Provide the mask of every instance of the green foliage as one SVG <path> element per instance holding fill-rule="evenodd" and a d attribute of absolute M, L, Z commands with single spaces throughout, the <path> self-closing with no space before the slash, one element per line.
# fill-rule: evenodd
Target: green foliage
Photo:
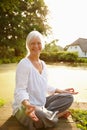
<path fill-rule="evenodd" d="M 78 63 L 87 63 L 87 58 L 78 58 Z"/>
<path fill-rule="evenodd" d="M 4 105 L 5 103 L 5 101 L 4 100 L 0 98 L 0 107 Z"/>
<path fill-rule="evenodd" d="M 40 58 L 47 62 L 62 62 L 60 61 L 67 62 L 76 62 L 78 57 L 76 53 L 72 53 L 63 51 L 59 52 L 61 51 L 57 52 L 42 52 L 40 56 Z"/>
<path fill-rule="evenodd" d="M 86 66 L 87 64 L 87 59 L 85 58 L 81 58 L 79 59 L 76 53 L 65 52 L 63 51 L 59 52 L 61 51 L 55 52 L 47 52 L 43 51 L 40 56 L 40 58 L 46 62 L 64 62 L 75 63 L 73 64 L 77 66 L 78 65 L 82 65 Z M 25 53 L 22 53 L 21 56 L 14 56 L 14 53 L 13 55 L 12 50 L 9 50 L 9 53 L 8 53 L 6 58 L 4 55 L 2 59 L 0 59 L 0 64 L 7 63 L 16 63 L 20 61 L 24 56 L 25 58 Z M 5 53 L 7 53 L 6 51 Z M 79 61 L 80 59 L 80 63 Z"/>
<path fill-rule="evenodd" d="M 35 29 L 39 31 L 45 35 L 47 35 L 48 31 L 49 33 L 50 27 L 47 22 L 47 17 L 46 17 L 48 13 L 48 9 L 44 2 L 44 0 L 10 0 L 0 0 L 0 58 L 3 58 L 3 55 L 5 58 L 9 56 L 6 56 L 9 55 L 9 48 L 12 49 L 13 49 L 14 55 L 15 56 L 21 56 L 23 52 L 24 54 L 25 52 L 25 40 L 27 35 L 30 31 Z M 12 53 L 9 57 L 13 55 Z M 4 50 L 3 47 L 4 48 L 6 49 Z M 3 48 L 4 51 L 3 51 L 2 51 Z"/>
<path fill-rule="evenodd" d="M 77 53 L 73 52 L 71 52 L 63 51 L 63 48 L 61 48 L 57 45 L 56 44 L 57 40 L 53 40 L 51 43 L 47 44 L 45 44 L 45 47 L 41 54 L 41 58 L 46 61 L 51 62 L 62 62 L 60 61 L 67 62 L 73 62 L 77 61 L 78 56 Z"/>
<path fill-rule="evenodd" d="M 56 39 L 54 40 L 50 43 L 45 44 L 45 46 L 43 50 L 43 52 L 57 52 L 64 49 L 61 48 L 57 45 L 56 44 L 58 40 Z"/>
<path fill-rule="evenodd" d="M 72 116 L 74 120 L 76 123 L 77 127 L 81 129 L 82 130 L 87 130 L 87 110 L 77 110 L 71 109 Z"/>
<path fill-rule="evenodd" d="M 0 59 L 0 64 L 4 64 L 13 63 L 17 63 L 24 57 L 21 56 L 17 56 L 19 57 L 7 58 Z"/>
<path fill-rule="evenodd" d="M 77 53 L 73 52 L 68 52 L 64 51 L 65 59 L 65 61 L 71 62 L 75 62 L 76 61 L 78 57 Z"/>

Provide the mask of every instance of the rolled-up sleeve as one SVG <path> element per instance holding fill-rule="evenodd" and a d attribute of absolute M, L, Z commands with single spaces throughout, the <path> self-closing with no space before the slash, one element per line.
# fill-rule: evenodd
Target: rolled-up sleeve
<path fill-rule="evenodd" d="M 21 102 L 25 99 L 29 99 L 29 95 L 27 91 L 28 78 L 29 74 L 29 68 L 26 64 L 25 62 L 20 62 L 17 67 L 16 74 L 16 85 L 14 95 L 15 99 L 17 103 L 17 104 L 21 104 Z"/>

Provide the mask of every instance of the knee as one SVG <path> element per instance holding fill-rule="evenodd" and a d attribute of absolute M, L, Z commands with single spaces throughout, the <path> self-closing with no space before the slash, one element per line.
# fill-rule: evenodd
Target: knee
<path fill-rule="evenodd" d="M 69 103 L 72 104 L 74 100 L 74 98 L 72 94 L 67 94 L 66 97 L 66 101 L 67 99 Z"/>

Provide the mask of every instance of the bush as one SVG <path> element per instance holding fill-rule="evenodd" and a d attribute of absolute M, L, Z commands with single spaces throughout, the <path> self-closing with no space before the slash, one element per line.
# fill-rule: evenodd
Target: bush
<path fill-rule="evenodd" d="M 87 58 L 78 58 L 78 57 L 77 53 L 73 52 L 59 51 L 61 52 L 44 52 L 44 51 L 40 54 L 40 58 L 46 62 L 62 62 L 77 63 L 87 63 Z M 4 57 L 0 59 L 0 64 L 7 63 L 16 63 L 20 61 L 24 56 L 25 58 L 25 55 L 23 54 L 20 56 L 14 56 Z"/>
<path fill-rule="evenodd" d="M 77 53 L 67 52 L 65 52 L 65 61 L 72 62 L 73 62 L 77 61 L 78 55 Z"/>
<path fill-rule="evenodd" d="M 71 109 L 71 111 L 73 119 L 76 123 L 77 127 L 81 129 L 82 130 L 87 130 L 87 110 L 77 110 Z"/>
<path fill-rule="evenodd" d="M 78 57 L 79 56 L 75 53 L 68 52 L 62 51 L 60 52 L 48 52 L 50 53 L 46 52 L 42 52 L 40 56 L 41 59 L 47 62 L 62 62 L 60 61 L 67 62 L 76 62 Z"/>
<path fill-rule="evenodd" d="M 78 57 L 77 62 L 82 63 L 87 63 L 87 58 L 79 58 Z"/>
<path fill-rule="evenodd" d="M 11 58 L 13 57 L 0 59 L 0 64 L 4 64 L 13 63 L 17 63 L 24 57 L 20 56 L 19 57 L 15 57 Z"/>
<path fill-rule="evenodd" d="M 4 105 L 5 103 L 5 101 L 4 100 L 0 98 L 0 107 Z"/>

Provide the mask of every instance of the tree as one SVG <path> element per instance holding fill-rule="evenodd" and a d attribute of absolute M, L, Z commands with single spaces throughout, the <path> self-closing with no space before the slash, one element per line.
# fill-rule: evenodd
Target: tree
<path fill-rule="evenodd" d="M 58 39 L 56 39 L 47 44 L 45 44 L 45 47 L 43 51 L 46 52 L 58 52 L 60 49 L 61 48 L 57 45 L 56 44 L 58 41 Z"/>
<path fill-rule="evenodd" d="M 27 35 L 30 31 L 35 29 L 39 31 L 45 35 L 47 35 L 47 34 L 50 30 L 51 29 L 47 22 L 47 17 L 46 17 L 48 13 L 48 9 L 44 2 L 44 0 L 11 0 L 5 1 L 7 0 L 0 0 L 0 49 L 1 57 L 5 55 L 5 51 L 8 51 L 9 54 L 9 50 L 13 52 L 15 57 L 23 54 L 25 50 L 25 39 Z M 6 54 L 7 56 L 7 53 Z"/>

